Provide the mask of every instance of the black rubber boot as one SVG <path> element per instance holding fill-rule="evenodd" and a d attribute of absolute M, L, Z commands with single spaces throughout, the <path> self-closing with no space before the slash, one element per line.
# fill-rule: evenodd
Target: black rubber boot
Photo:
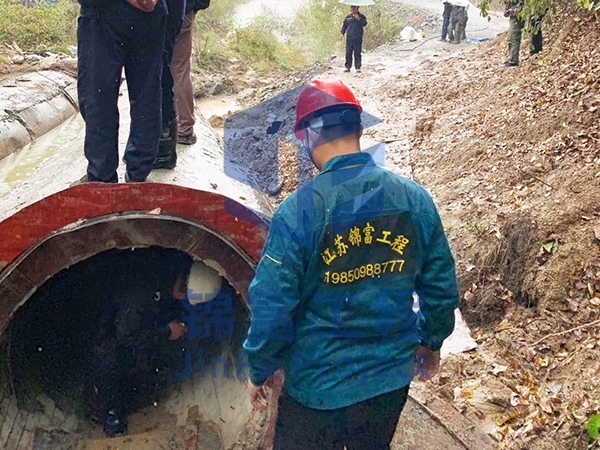
<path fill-rule="evenodd" d="M 176 118 L 172 121 L 164 125 L 162 131 L 156 158 L 151 169 L 174 169 L 176 165 L 177 159 L 176 147 L 177 143 L 178 129 L 177 119 Z"/>
<path fill-rule="evenodd" d="M 124 434 L 127 430 L 127 424 L 125 418 L 119 413 L 114 409 L 110 409 L 107 414 L 103 426 L 103 430 L 105 434 L 109 437 L 113 437 L 120 434 Z"/>

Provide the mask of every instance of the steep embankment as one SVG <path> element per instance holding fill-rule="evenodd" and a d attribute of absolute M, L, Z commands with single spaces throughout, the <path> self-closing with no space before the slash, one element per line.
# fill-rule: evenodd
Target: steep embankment
<path fill-rule="evenodd" d="M 462 308 L 481 345 L 476 353 L 449 357 L 434 389 L 450 400 L 466 415 L 512 448 L 588 448 L 585 424 L 590 414 L 597 411 L 600 395 L 596 386 L 599 380 L 600 254 L 600 123 L 597 109 L 600 105 L 600 24 L 592 17 L 565 10 L 552 18 L 553 23 L 544 27 L 546 46 L 542 53 L 528 59 L 523 48 L 521 65 L 514 69 L 501 67 L 506 55 L 505 35 L 455 58 L 423 63 L 411 82 L 388 81 L 381 89 L 415 115 L 410 155 L 415 179 L 427 187 L 436 197 L 457 260 L 462 288 Z"/>

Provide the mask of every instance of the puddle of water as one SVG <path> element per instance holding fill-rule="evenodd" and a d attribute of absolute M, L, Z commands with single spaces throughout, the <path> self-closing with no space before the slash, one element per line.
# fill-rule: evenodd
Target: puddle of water
<path fill-rule="evenodd" d="M 83 121 L 80 115 L 77 114 L 53 130 L 47 133 L 21 149 L 0 160 L 0 198 L 4 196 L 16 185 L 30 176 L 32 172 L 38 168 L 44 160 L 50 157 L 60 148 L 70 141 L 79 141 L 74 144 L 83 147 L 83 141 L 80 133 L 83 127 Z"/>
<path fill-rule="evenodd" d="M 196 106 L 199 111 L 207 120 L 214 115 L 223 117 L 229 112 L 235 113 L 242 109 L 240 105 L 236 101 L 234 97 L 230 97 L 226 97 L 204 98 L 196 101 Z"/>

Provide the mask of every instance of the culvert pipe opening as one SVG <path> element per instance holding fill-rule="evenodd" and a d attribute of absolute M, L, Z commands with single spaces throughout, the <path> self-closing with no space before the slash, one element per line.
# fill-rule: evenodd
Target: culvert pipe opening
<path fill-rule="evenodd" d="M 8 329 L 8 355 L 10 378 L 19 409 L 47 424 L 36 428 L 39 434 L 62 433 L 61 439 L 71 439 L 71 448 L 100 448 L 108 437 L 125 433 L 130 442 L 141 439 L 133 448 L 192 448 L 215 449 L 259 448 L 267 419 L 254 413 L 245 395 L 246 363 L 241 348 L 249 323 L 247 310 L 241 297 L 223 276 L 181 251 L 157 247 L 105 251 L 61 271 L 45 283 L 15 312 Z"/>

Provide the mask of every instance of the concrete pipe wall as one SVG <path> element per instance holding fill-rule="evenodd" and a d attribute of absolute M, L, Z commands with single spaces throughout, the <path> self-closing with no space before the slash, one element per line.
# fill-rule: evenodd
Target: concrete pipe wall
<path fill-rule="evenodd" d="M 125 249 L 155 246 L 180 250 L 196 260 L 201 260 L 221 273 L 244 301 L 266 234 L 266 224 L 259 215 L 239 203 L 220 195 L 171 185 L 152 183 L 111 185 L 92 183 L 74 187 L 57 193 L 31 205 L 0 222 L 0 326 L 0 330 L 5 331 L 12 317 L 32 296 L 38 288 L 62 270 L 109 249 Z M 173 430 L 179 430 L 181 437 L 198 429 L 198 448 L 231 449 L 238 448 L 253 449 L 263 448 L 270 424 L 268 414 L 254 412 L 246 399 L 244 378 L 235 355 L 240 351 L 225 340 L 218 351 L 222 358 L 232 363 L 228 376 L 192 377 L 183 381 L 177 393 L 165 399 L 162 411 L 172 417 Z M 4 373 L 2 381 L 4 396 L 0 412 L 0 439 L 6 448 L 20 449 L 31 443 L 36 432 L 58 430 L 72 434 L 73 440 L 82 428 L 81 417 L 68 417 L 59 411 L 58 419 L 48 418 L 48 412 L 37 413 L 20 409 L 9 387 L 12 383 L 9 373 Z M 247 323 L 236 323 L 234 327 L 245 327 Z M 148 449 L 158 442 L 152 439 Z M 135 448 L 146 448 L 139 442 Z M 58 408 L 50 402 L 49 409 Z"/>
<path fill-rule="evenodd" d="M 248 287 L 266 237 L 271 208 L 263 194 L 224 175 L 224 159 L 221 139 L 201 116 L 195 127 L 198 144 L 179 147 L 177 169 L 152 171 L 147 183 L 95 184 L 70 185 L 85 173 L 86 162 L 83 153 L 85 128 L 78 114 L 0 162 L 0 447 L 12 450 L 77 448 L 85 443 L 87 449 L 128 448 L 139 450 L 169 447 L 192 449 L 256 449 L 268 447 L 273 424 L 273 414 L 253 411 L 245 393 L 245 378 L 237 376 L 240 368 L 234 357 L 240 342 L 222 341 L 216 352 L 231 363 L 229 376 L 187 378 L 156 408 L 142 413 L 157 420 L 150 432 L 130 424 L 130 435 L 115 441 L 99 436 L 86 419 L 71 413 L 44 395 L 39 398 L 36 412 L 20 406 L 14 394 L 14 382 L 9 363 L 11 321 L 18 318 L 20 307 L 35 299 L 36 291 L 61 271 L 111 249 L 125 249 L 155 246 L 178 250 L 218 270 L 237 294 L 242 306 L 246 300 Z M 129 127 L 127 93 L 120 98 L 121 130 Z M 246 333 L 247 321 L 234 324 L 239 333 Z M 124 148 L 127 135 L 121 132 L 120 147 Z M 55 114 L 43 116 L 54 121 Z"/>

